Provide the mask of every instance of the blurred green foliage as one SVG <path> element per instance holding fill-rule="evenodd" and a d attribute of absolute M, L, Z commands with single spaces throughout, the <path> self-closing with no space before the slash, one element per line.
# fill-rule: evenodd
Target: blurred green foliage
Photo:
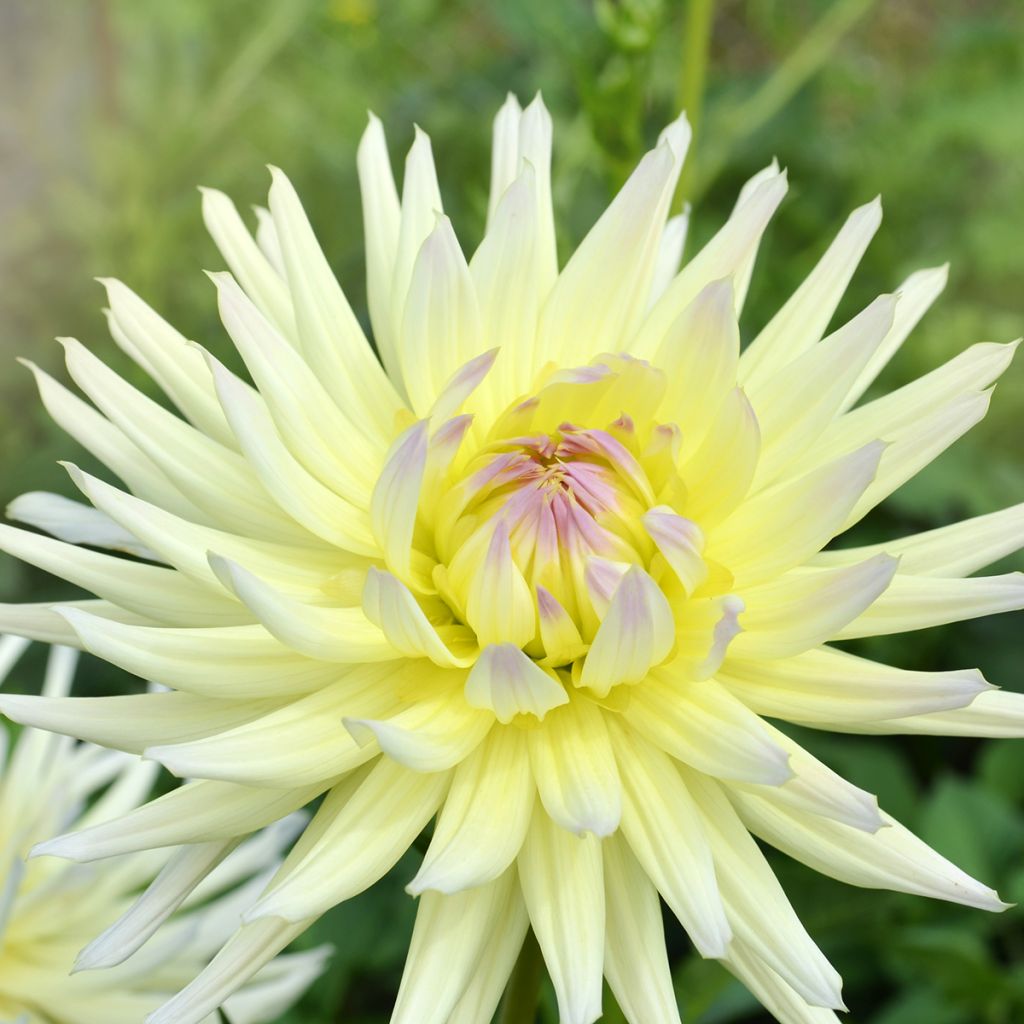
<path fill-rule="evenodd" d="M 146 385 L 105 336 L 95 275 L 120 276 L 193 338 L 231 360 L 203 268 L 221 264 L 201 225 L 195 184 L 220 186 L 244 204 L 264 199 L 269 162 L 292 175 L 354 305 L 363 312 L 362 238 L 353 153 L 369 107 L 384 118 L 397 167 L 416 121 L 432 135 L 446 204 L 468 248 L 481 232 L 486 200 L 490 120 L 508 89 L 525 98 L 542 88 L 556 122 L 555 197 L 564 258 L 684 98 L 699 125 L 695 159 L 685 172 L 685 197 L 695 201 L 690 251 L 722 221 L 744 179 L 775 156 L 790 169 L 791 191 L 761 251 L 743 328 L 749 338 L 805 274 L 849 210 L 882 191 L 887 216 L 838 315 L 848 316 L 918 267 L 953 261 L 949 290 L 884 375 L 885 387 L 918 376 L 976 340 L 1006 341 L 1021 333 L 1024 217 L 1024 7 L 1013 0 L 719 0 L 516 0 L 230 0 L 140 4 L 125 0 L 7 0 L 0 10 L 0 83 L 3 87 L 0 274 L 0 501 L 38 487 L 72 493 L 56 458 L 87 459 L 48 422 L 15 355 L 58 370 L 56 335 L 74 333 L 142 387 Z M 843 972 L 852 1021 L 884 1024 L 1013 1024 L 1024 1019 L 1024 934 L 1020 914 L 997 917 L 906 897 L 848 889 L 775 856 L 778 871 L 809 927 Z M 1016 901 L 1024 901 L 1024 744 L 802 735 L 817 755 L 870 790 L 936 847 Z M 1024 497 L 1024 371 L 1017 365 L 1000 383 L 989 418 L 863 525 L 862 536 L 893 536 L 1007 505 Z M 400 887 L 413 869 L 403 861 L 383 884 L 325 917 L 305 940 L 337 946 L 333 969 L 285 1020 L 289 1024 L 376 1024 L 387 1019 L 415 909 Z M 980 665 L 992 681 L 1019 690 L 1020 626 L 1008 617 L 862 644 L 870 655 L 915 669 Z M 668 935 L 686 1024 L 766 1021 L 766 1017 L 717 965 L 693 958 L 675 925 Z M 0 558 L 0 599 L 44 599 L 68 592 L 51 579 Z M 110 692 L 134 683 L 91 660 L 82 671 L 84 692 Z M 538 1019 L 556 1021 L 549 992 Z M 609 998 L 607 1021 L 623 1020 Z"/>

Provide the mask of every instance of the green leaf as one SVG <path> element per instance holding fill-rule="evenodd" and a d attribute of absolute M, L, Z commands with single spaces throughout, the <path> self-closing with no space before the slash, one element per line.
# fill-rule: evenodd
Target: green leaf
<path fill-rule="evenodd" d="M 928 990 L 916 990 L 902 994 L 872 1019 L 872 1024 L 953 1024 L 977 1024 L 977 1020 L 961 1008 L 952 1004 L 944 997 L 936 992 Z"/>
<path fill-rule="evenodd" d="M 922 838 L 969 873 L 989 884 L 995 884 L 1002 869 L 1019 860 L 1024 847 L 1024 822 L 1020 810 L 997 794 L 957 778 L 947 777 L 941 781 L 928 800 L 921 817 L 920 832 Z"/>

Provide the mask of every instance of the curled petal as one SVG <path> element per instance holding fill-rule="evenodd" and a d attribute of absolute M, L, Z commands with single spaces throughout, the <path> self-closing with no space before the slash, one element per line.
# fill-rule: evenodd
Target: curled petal
<path fill-rule="evenodd" d="M 542 720 L 550 709 L 567 703 L 569 699 L 564 687 L 550 670 L 543 669 L 512 643 L 503 643 L 486 646 L 470 671 L 465 688 L 466 700 L 475 707 L 491 709 L 501 723 L 509 723 L 517 714 L 528 714 Z"/>

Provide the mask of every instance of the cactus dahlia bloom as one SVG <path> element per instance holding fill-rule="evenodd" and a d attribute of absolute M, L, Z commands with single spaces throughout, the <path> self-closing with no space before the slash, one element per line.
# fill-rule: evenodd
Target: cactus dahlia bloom
<path fill-rule="evenodd" d="M 204 218 L 231 271 L 213 275 L 224 323 L 252 379 L 246 381 L 181 336 L 121 283 L 107 282 L 112 336 L 181 409 L 181 418 L 150 400 L 74 340 L 65 342 L 70 375 L 93 405 L 34 369 L 48 411 L 124 483 L 119 486 L 69 467 L 89 506 L 38 493 L 14 501 L 9 514 L 54 536 L 2 527 L 3 548 L 94 593 L 96 600 L 0 609 L 3 628 L 82 647 L 172 691 L 89 699 L 6 697 L 1 706 L 12 718 L 147 756 L 192 781 L 146 806 L 47 843 L 43 850 L 81 861 L 174 844 L 227 844 L 323 796 L 307 829 L 209 968 L 149 1019 L 152 1024 L 197 1022 L 321 913 L 373 885 L 434 821 L 421 866 L 408 885 L 420 904 L 394 1022 L 477 1024 L 490 1019 L 529 924 L 537 936 L 566 1024 L 588 1024 L 600 1015 L 603 974 L 633 1024 L 678 1022 L 659 910 L 659 894 L 703 956 L 722 959 L 782 1022 L 829 1022 L 842 1004 L 839 977 L 797 919 L 751 834 L 834 878 L 1000 910 L 997 894 L 943 859 L 765 719 L 846 731 L 1011 735 L 1024 733 L 1024 696 L 992 690 L 977 671 L 912 672 L 850 656 L 827 641 L 907 631 L 1024 606 L 1018 576 L 967 577 L 1021 544 L 1024 506 L 870 548 L 823 548 L 981 419 L 1013 347 L 980 344 L 890 396 L 858 401 L 943 286 L 943 269 L 922 271 L 825 336 L 841 294 L 881 217 L 877 202 L 854 211 L 809 276 L 741 355 L 738 319 L 761 234 L 787 187 L 775 165 L 754 176 L 718 234 L 679 270 L 684 223 L 666 216 L 689 136 L 685 119 L 671 124 L 563 268 L 556 264 L 549 175 L 551 123 L 539 99 L 523 111 L 511 98 L 496 118 L 488 230 L 468 262 L 442 209 L 428 137 L 417 132 L 398 197 L 380 123 L 372 118 L 359 150 L 373 353 L 287 179 L 277 171 L 254 239 L 224 194 L 204 192 Z"/>
<path fill-rule="evenodd" d="M 0 729 L 0 944 L 0 1021 L 10 1024 L 136 1024 L 199 972 L 236 928 L 238 916 L 272 874 L 274 860 L 294 835 L 299 816 L 283 821 L 240 846 L 236 839 L 185 846 L 176 851 L 155 850 L 89 865 L 74 865 L 48 858 L 24 860 L 32 845 L 66 828 L 89 828 L 136 810 L 151 790 L 157 764 L 31 729 L 23 732 L 9 757 L 6 753 L 7 731 Z M 225 1002 L 232 1024 L 258 1024 L 276 1019 L 323 970 L 326 949 L 278 957 Z M 68 693 L 77 654 L 65 648 L 52 649 L 43 690 L 47 699 L 60 699 Z M 27 645 L 27 640 L 0 636 L 0 684 Z M 163 921 L 169 922 L 158 937 L 141 949 Z M 87 969 L 99 967 L 113 968 L 98 974 Z"/>

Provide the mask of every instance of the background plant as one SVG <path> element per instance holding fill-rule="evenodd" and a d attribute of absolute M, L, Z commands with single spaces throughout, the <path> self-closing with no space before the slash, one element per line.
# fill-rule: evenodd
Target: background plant
<path fill-rule="evenodd" d="M 462 237 L 478 236 L 485 214 L 490 120 L 509 88 L 525 99 L 540 86 L 556 120 L 555 197 L 564 257 L 678 106 L 686 106 L 697 125 L 696 159 L 686 169 L 677 203 L 694 202 L 691 250 L 727 215 L 740 183 L 775 154 L 790 170 L 792 189 L 762 248 L 744 326 L 750 337 L 808 270 L 848 211 L 882 191 L 886 218 L 836 319 L 841 321 L 917 267 L 953 261 L 948 291 L 887 372 L 883 388 L 917 377 L 975 340 L 1005 341 L 1022 332 L 1024 189 L 1024 8 L 1010 0 L 594 0 L 399 0 L 189 0 L 145 5 L 123 0 L 7 0 L 0 9 L 0 218 L 0 502 L 29 489 L 71 490 L 55 459 L 71 456 L 94 468 L 46 418 L 14 356 L 25 355 L 54 371 L 60 362 L 53 335 L 73 333 L 131 377 L 128 361 L 111 355 L 93 275 L 120 276 L 189 335 L 231 360 L 202 267 L 220 267 L 200 222 L 196 183 L 221 187 L 242 203 L 264 200 L 267 162 L 282 165 L 295 181 L 354 304 L 364 310 L 360 216 L 353 154 L 369 106 L 385 119 L 398 166 L 415 120 L 432 134 L 447 206 Z M 860 894 L 775 856 L 773 862 L 806 922 L 843 974 L 862 1024 L 1011 1024 L 1024 1018 L 1024 934 L 1020 914 L 995 917 L 889 894 Z M 1024 901 L 1024 743 L 870 739 L 807 735 L 800 740 L 972 873 L 999 887 L 1005 899 Z M 864 540 L 899 535 L 1024 500 L 1024 369 L 1006 374 L 988 419 L 862 526 Z M 327 916 L 305 941 L 336 944 L 335 968 L 287 1019 L 287 1024 L 386 1022 L 411 927 L 413 904 L 401 891 L 412 865 L 403 862 L 385 883 Z M 938 669 L 978 665 L 998 684 L 1019 690 L 1019 620 L 1008 616 L 864 644 L 871 656 L 909 668 Z M 670 925 L 680 999 L 687 1024 L 756 1023 L 767 1019 L 717 965 L 695 959 Z M 61 584 L 11 560 L 0 560 L 0 600 L 62 597 Z M 114 692 L 137 684 L 86 658 L 81 692 Z M 20 679 L 27 688 L 38 672 L 27 664 Z M 609 996 L 607 1021 L 621 1021 Z M 556 1020 L 550 998 L 540 1019 Z"/>

